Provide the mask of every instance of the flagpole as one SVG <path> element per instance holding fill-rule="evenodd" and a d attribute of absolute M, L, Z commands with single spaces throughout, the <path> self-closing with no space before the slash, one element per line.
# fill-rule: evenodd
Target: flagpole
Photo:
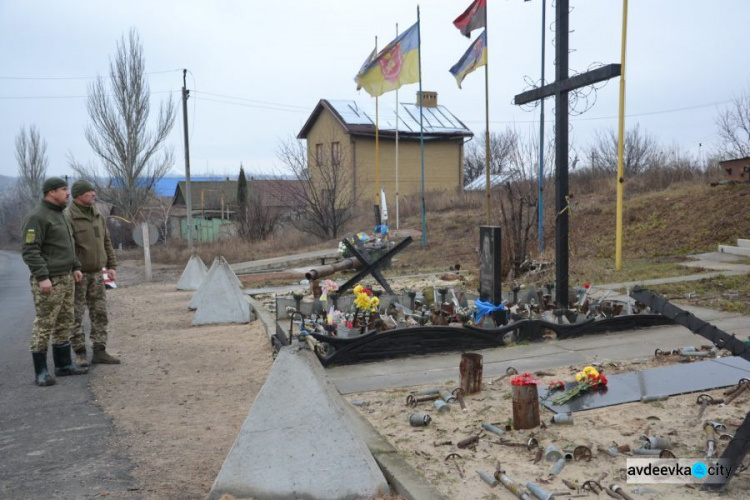
<path fill-rule="evenodd" d="M 425 249 L 427 244 L 426 231 L 426 215 L 425 192 L 425 177 L 424 154 L 424 139 L 423 116 L 423 103 L 421 63 L 421 31 L 420 12 L 419 5 L 417 5 L 418 49 L 419 95 L 420 121 L 420 146 L 421 168 L 421 199 L 422 233 L 422 245 Z"/>
<path fill-rule="evenodd" d="M 376 117 L 375 122 L 375 192 L 376 190 L 375 207 L 376 218 L 375 225 L 379 224 L 380 220 L 379 203 L 380 192 L 379 171 L 379 100 L 377 95 L 375 98 L 375 113 Z M 375 49 L 377 53 L 377 35 L 375 38 Z"/>
<path fill-rule="evenodd" d="M 489 115 L 489 92 L 488 90 L 489 58 L 487 26 L 487 8 L 485 5 L 485 50 L 486 54 L 485 71 L 485 94 L 486 116 L 486 132 L 485 136 L 486 148 L 486 161 L 485 159 L 486 167 L 486 225 L 491 225 L 491 190 L 490 169 L 491 165 L 490 144 Z"/>
<path fill-rule="evenodd" d="M 395 186 L 396 208 L 396 229 L 399 229 L 400 222 L 399 215 L 399 96 L 399 91 L 396 87 L 396 121 L 395 144 Z M 396 38 L 398 38 L 398 23 L 396 23 Z"/>
<path fill-rule="evenodd" d="M 377 211 L 379 204 L 379 129 L 379 101 L 378 96 L 376 96 L 375 107 L 375 149 L 375 181 L 376 197 L 375 206 Z M 378 222 L 376 219 L 376 225 Z"/>
<path fill-rule="evenodd" d="M 540 114 L 540 131 L 538 189 L 538 246 L 540 255 L 544 249 L 543 226 L 543 193 L 544 171 L 544 99 L 541 99 L 540 104 L 541 113 Z M 546 23 L 546 0 L 542 0 L 542 33 L 541 46 L 541 86 L 545 86 L 545 45 Z"/>
<path fill-rule="evenodd" d="M 621 53 L 621 70 L 619 104 L 618 143 L 618 163 L 617 196 L 616 231 L 616 271 L 622 270 L 622 221 L 624 178 L 624 121 L 625 99 L 625 74 L 627 19 L 628 0 L 623 0 L 622 42 Z"/>

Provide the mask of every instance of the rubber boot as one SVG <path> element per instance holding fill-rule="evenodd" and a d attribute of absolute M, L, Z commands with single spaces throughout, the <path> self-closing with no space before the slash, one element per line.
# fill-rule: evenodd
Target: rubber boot
<path fill-rule="evenodd" d="M 83 349 L 77 350 L 75 351 L 76 355 L 75 363 L 80 367 L 88 367 L 89 363 L 87 357 L 86 349 L 84 347 Z"/>
<path fill-rule="evenodd" d="M 59 376 L 80 375 L 88 373 L 88 368 L 82 368 L 77 366 L 71 359 L 71 349 L 70 342 L 64 342 L 66 343 L 53 345 L 53 358 L 55 365 L 55 375 Z"/>
<path fill-rule="evenodd" d="M 114 356 L 107 352 L 105 346 L 94 346 L 92 359 L 91 364 L 120 364 L 120 359 Z"/>
<path fill-rule="evenodd" d="M 47 353 L 39 351 L 32 351 L 32 354 L 35 372 L 35 381 L 38 386 L 50 386 L 55 384 L 55 379 L 49 374 L 47 366 Z"/>

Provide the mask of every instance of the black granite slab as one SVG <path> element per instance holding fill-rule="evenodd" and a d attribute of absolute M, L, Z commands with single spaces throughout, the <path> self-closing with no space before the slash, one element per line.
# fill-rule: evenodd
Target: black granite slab
<path fill-rule="evenodd" d="M 551 402 L 561 391 L 552 392 L 547 398 L 548 391 L 544 387 L 539 388 L 540 402 L 546 407 L 556 413 L 575 412 L 639 401 L 646 396 L 669 396 L 709 390 L 735 385 L 742 378 L 750 378 L 750 362 L 739 357 L 725 357 L 717 359 L 707 360 L 608 376 L 608 386 L 606 390 L 591 391 L 577 397 L 562 405 L 556 405 Z M 575 382 L 566 383 L 566 390 L 575 387 Z"/>

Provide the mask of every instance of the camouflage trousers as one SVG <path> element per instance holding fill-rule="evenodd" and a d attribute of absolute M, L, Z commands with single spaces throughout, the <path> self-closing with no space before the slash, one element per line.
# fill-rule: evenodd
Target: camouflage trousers
<path fill-rule="evenodd" d="M 30 276 L 31 289 L 35 305 L 36 317 L 34 321 L 31 339 L 31 351 L 46 352 L 51 338 L 52 344 L 60 344 L 68 341 L 74 324 L 74 279 L 72 273 L 65 275 L 51 277 L 52 289 L 48 294 L 41 293 L 39 283 L 34 276 Z"/>
<path fill-rule="evenodd" d="M 75 322 L 71 336 L 71 345 L 74 351 L 85 350 L 85 336 L 83 326 L 83 321 L 86 308 L 88 306 L 91 328 L 89 338 L 95 350 L 105 348 L 107 341 L 107 331 L 108 321 L 105 288 L 102 272 L 83 273 L 83 278 L 80 282 L 75 284 Z"/>

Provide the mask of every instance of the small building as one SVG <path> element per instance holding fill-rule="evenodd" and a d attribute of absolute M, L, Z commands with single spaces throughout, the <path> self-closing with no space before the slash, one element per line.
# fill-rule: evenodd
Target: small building
<path fill-rule="evenodd" d="M 234 226 L 238 209 L 238 181 L 229 179 L 217 181 L 191 181 L 191 213 L 195 239 L 199 241 L 215 241 L 235 236 L 237 232 Z M 271 179 L 251 177 L 247 179 L 248 200 L 257 198 L 261 206 L 280 216 L 282 220 L 291 216 L 299 210 L 294 201 L 300 198 L 288 194 L 301 187 L 297 179 Z M 176 184 L 169 215 L 169 236 L 187 239 L 187 218 L 186 183 L 183 179 Z"/>
<path fill-rule="evenodd" d="M 295 218 L 303 206 L 298 205 L 303 198 L 303 187 L 301 181 L 294 179 L 262 179 L 251 177 L 248 180 L 249 198 L 258 195 L 261 206 L 268 208 L 271 212 L 280 216 L 281 220 L 286 220 Z"/>
<path fill-rule="evenodd" d="M 307 141 L 307 164 L 313 166 L 325 160 L 340 161 L 351 177 L 354 199 L 376 199 L 375 101 L 371 98 L 364 104 L 349 100 L 333 100 L 321 99 L 296 137 Z M 386 191 L 388 206 L 395 206 L 396 176 L 396 136 L 398 130 L 398 180 L 400 197 L 421 192 L 420 121 L 419 91 L 416 103 L 393 103 L 393 99 L 379 98 L 378 125 L 379 152 L 378 173 L 381 187 Z M 425 191 L 463 189 L 464 153 L 464 142 L 474 136 L 472 132 L 444 106 L 438 104 L 437 92 L 424 92 L 423 106 Z M 315 168 L 310 168 L 311 175 L 315 175 Z"/>
<path fill-rule="evenodd" d="M 725 171 L 728 181 L 739 182 L 750 182 L 750 157 L 744 157 L 746 158 L 733 159 L 719 162 L 719 164 Z"/>
<path fill-rule="evenodd" d="M 197 241 L 215 241 L 232 236 L 231 221 L 236 211 L 238 182 L 229 180 L 219 181 L 190 181 L 191 195 L 193 233 Z M 169 216 L 170 236 L 187 240 L 187 194 L 185 181 L 180 181 L 176 185 Z"/>

